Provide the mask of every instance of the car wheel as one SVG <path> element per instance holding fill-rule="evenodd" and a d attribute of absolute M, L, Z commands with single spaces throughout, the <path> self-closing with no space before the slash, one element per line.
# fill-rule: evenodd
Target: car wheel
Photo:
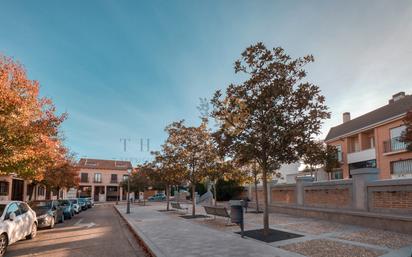
<path fill-rule="evenodd" d="M 71 219 L 73 215 L 71 212 L 68 214 L 68 219 Z"/>
<path fill-rule="evenodd" d="M 50 226 L 50 229 L 53 229 L 55 225 L 55 217 L 52 217 L 50 224 L 49 228 Z"/>
<path fill-rule="evenodd" d="M 4 256 L 7 250 L 8 242 L 8 238 L 6 234 L 4 233 L 0 235 L 0 257 Z"/>
<path fill-rule="evenodd" d="M 35 237 L 37 234 L 37 224 L 35 223 L 34 222 L 31 229 L 31 233 L 27 236 L 26 235 L 26 239 L 31 239 L 35 238 Z"/>

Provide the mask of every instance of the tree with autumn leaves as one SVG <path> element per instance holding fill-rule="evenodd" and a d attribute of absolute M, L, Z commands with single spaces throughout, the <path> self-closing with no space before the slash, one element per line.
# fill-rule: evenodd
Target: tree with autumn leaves
<path fill-rule="evenodd" d="M 21 178 L 28 179 L 35 181 L 42 181 L 56 170 L 67 170 L 68 165 L 72 165 L 68 158 L 68 151 L 64 146 L 62 142 L 62 137 L 60 133 L 60 126 L 67 116 L 66 113 L 57 116 L 55 107 L 50 99 L 39 96 L 39 83 L 29 79 L 23 66 L 10 58 L 5 56 L 0 56 L 0 174 L 6 175 L 11 174 L 15 174 Z M 71 170 L 63 174 L 72 174 Z"/>
<path fill-rule="evenodd" d="M 405 132 L 402 134 L 401 139 L 402 141 L 406 143 L 406 147 L 408 151 L 412 151 L 412 110 L 408 112 L 403 120 L 406 127 Z"/>
<path fill-rule="evenodd" d="M 168 135 L 168 137 L 164 145 L 165 148 L 169 149 L 171 155 L 179 166 L 179 170 L 184 180 L 190 183 L 192 195 L 192 215 L 196 216 L 196 205 L 195 190 L 196 184 L 200 182 L 207 177 L 212 165 L 216 162 L 218 158 L 217 154 L 214 150 L 212 136 L 207 126 L 207 122 L 204 119 L 199 126 L 186 126 L 183 121 L 174 122 L 167 126 L 165 130 Z"/>

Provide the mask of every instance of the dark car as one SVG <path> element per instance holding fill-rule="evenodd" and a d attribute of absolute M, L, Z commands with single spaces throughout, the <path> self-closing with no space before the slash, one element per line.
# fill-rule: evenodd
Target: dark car
<path fill-rule="evenodd" d="M 81 208 L 81 210 L 86 210 L 88 209 L 87 204 L 85 198 L 78 198 L 78 202 Z"/>
<path fill-rule="evenodd" d="M 60 205 L 63 210 L 63 213 L 66 219 L 71 219 L 74 215 L 75 213 L 73 205 L 71 201 L 69 200 L 58 200 L 58 201 Z"/>
<path fill-rule="evenodd" d="M 35 211 L 37 218 L 38 222 L 38 226 L 39 228 L 43 227 L 47 227 L 52 228 L 55 226 L 55 223 L 62 222 L 64 222 L 64 215 L 63 210 L 59 205 L 58 201 L 56 200 L 44 200 L 42 201 L 34 201 L 29 204 L 31 208 Z"/>

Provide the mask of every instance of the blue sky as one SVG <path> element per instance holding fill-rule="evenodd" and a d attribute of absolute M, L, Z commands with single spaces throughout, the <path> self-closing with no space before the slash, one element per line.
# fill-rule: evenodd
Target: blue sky
<path fill-rule="evenodd" d="M 52 98 L 60 112 L 67 111 L 70 115 L 63 127 L 66 143 L 79 157 L 129 159 L 142 161 L 149 158 L 148 152 L 140 150 L 140 138 L 150 139 L 150 150 L 157 150 L 165 138 L 163 128 L 172 121 L 184 119 L 190 124 L 199 124 L 197 108 L 199 97 L 210 97 L 216 89 L 223 88 L 238 79 L 233 71 L 233 64 L 245 47 L 262 40 L 268 47 L 281 46 L 294 57 L 312 53 L 316 61 L 308 67 L 310 81 L 320 86 L 332 113 L 332 118 L 326 122 L 322 131 L 325 136 L 329 127 L 341 123 L 341 113 L 348 111 L 355 117 L 385 104 L 392 94 L 402 91 L 412 94 L 412 1 L 168 1 L 79 1 L 44 1 L 2 0 L 0 6 L 0 53 L 14 58 L 24 64 L 31 78 L 39 81 L 43 95 Z M 120 138 L 130 138 L 125 152 Z"/>

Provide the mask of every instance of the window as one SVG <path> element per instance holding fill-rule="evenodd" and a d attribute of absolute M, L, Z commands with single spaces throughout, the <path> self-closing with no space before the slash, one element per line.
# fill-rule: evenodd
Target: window
<path fill-rule="evenodd" d="M 393 175 L 401 177 L 406 176 L 412 176 L 412 159 L 407 159 L 409 160 L 403 160 L 399 161 L 391 162 L 391 172 Z"/>
<path fill-rule="evenodd" d="M 390 151 L 396 151 L 405 150 L 406 148 L 406 143 L 401 141 L 401 137 L 406 129 L 406 127 L 405 125 L 390 129 Z"/>
<path fill-rule="evenodd" d="M 26 203 L 19 203 L 20 210 L 21 214 L 26 214 L 24 213 L 28 212 L 29 208 Z"/>
<path fill-rule="evenodd" d="M 19 208 L 16 203 L 12 203 L 8 208 L 5 216 L 5 219 L 9 219 L 10 214 L 14 212 L 17 215 L 15 216 L 19 216 L 20 214 Z"/>
<path fill-rule="evenodd" d="M 101 173 L 95 173 L 94 176 L 94 182 L 97 183 L 101 183 L 102 182 L 102 178 Z"/>
<path fill-rule="evenodd" d="M 88 173 L 81 173 L 81 181 L 80 182 L 84 183 L 88 183 Z"/>
<path fill-rule="evenodd" d="M 343 179 L 343 172 L 340 168 L 339 170 L 336 170 L 332 171 L 331 176 L 331 180 Z"/>
<path fill-rule="evenodd" d="M 403 133 L 406 129 L 406 126 L 404 125 L 402 126 L 401 126 L 394 128 L 390 129 L 390 135 L 391 139 L 393 139 L 401 137 Z"/>
<path fill-rule="evenodd" d="M 111 183 L 117 183 L 117 174 L 111 174 Z"/>
<path fill-rule="evenodd" d="M 336 145 L 337 152 L 338 156 L 337 157 L 339 162 L 342 162 L 342 145 Z"/>
<path fill-rule="evenodd" d="M 123 181 L 127 181 L 128 177 L 128 175 L 123 175 Z"/>
<path fill-rule="evenodd" d="M 44 196 L 45 194 L 45 188 L 43 186 L 39 186 L 38 189 L 38 195 L 40 196 Z"/>
<path fill-rule="evenodd" d="M 0 184 L 0 195 L 4 196 L 8 195 L 8 189 L 9 189 L 8 187 L 9 183 L 4 181 L 1 181 Z"/>

